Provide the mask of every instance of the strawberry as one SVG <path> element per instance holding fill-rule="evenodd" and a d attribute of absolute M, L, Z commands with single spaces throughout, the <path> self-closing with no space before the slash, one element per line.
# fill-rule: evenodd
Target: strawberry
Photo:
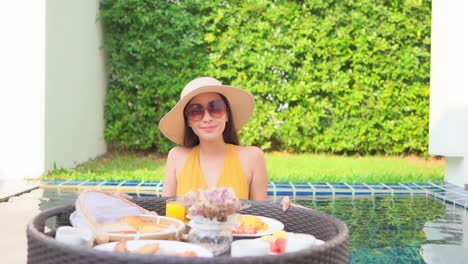
<path fill-rule="evenodd" d="M 277 238 L 275 242 L 275 245 L 277 249 L 277 253 L 284 253 L 286 250 L 287 239 L 285 238 Z"/>
<path fill-rule="evenodd" d="M 277 243 L 271 243 L 270 246 L 270 251 L 273 253 L 280 253 L 280 248 L 275 244 Z"/>
<path fill-rule="evenodd" d="M 269 239 L 265 239 L 264 241 L 268 242 L 270 245 L 270 252 L 275 253 L 284 253 L 286 250 L 287 239 L 285 238 L 277 238 L 273 240 Z"/>

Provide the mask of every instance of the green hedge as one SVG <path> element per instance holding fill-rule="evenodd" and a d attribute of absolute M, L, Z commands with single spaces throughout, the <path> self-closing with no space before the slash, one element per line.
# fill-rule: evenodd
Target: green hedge
<path fill-rule="evenodd" d="M 193 78 L 201 76 L 213 76 L 226 83 L 249 90 L 256 97 L 257 105 L 252 119 L 241 132 L 242 143 L 261 146 L 265 150 L 278 150 L 294 152 L 313 152 L 375 154 L 373 153 L 427 155 L 428 127 L 431 6 L 431 0 L 355 0 L 268 1 L 260 0 L 238 1 L 168 1 L 104 0 L 101 6 L 101 18 L 105 23 L 105 47 L 110 56 L 111 77 L 105 112 L 106 125 L 105 138 L 114 146 L 141 149 L 155 148 L 164 153 L 173 145 L 158 131 L 158 121 L 177 101 L 182 87 Z"/>

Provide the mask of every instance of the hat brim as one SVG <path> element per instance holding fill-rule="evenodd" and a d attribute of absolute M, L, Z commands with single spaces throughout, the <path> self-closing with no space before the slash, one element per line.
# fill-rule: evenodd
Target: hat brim
<path fill-rule="evenodd" d="M 184 109 L 188 102 L 194 97 L 202 93 L 213 92 L 221 94 L 229 101 L 234 127 L 236 131 L 240 130 L 247 122 L 250 118 L 253 112 L 255 104 L 253 96 L 248 92 L 242 89 L 236 87 L 225 85 L 210 85 L 201 87 L 200 87 L 192 91 L 179 100 L 175 106 L 160 120 L 159 127 L 162 133 L 170 140 L 177 144 L 183 145 L 184 141 Z"/>

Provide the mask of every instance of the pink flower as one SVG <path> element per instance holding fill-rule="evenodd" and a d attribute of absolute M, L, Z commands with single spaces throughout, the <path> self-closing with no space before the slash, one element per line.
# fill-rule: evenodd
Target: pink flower
<path fill-rule="evenodd" d="M 240 200 L 236 197 L 232 188 L 224 187 L 220 187 L 218 188 L 213 188 L 206 190 L 199 189 L 197 192 L 189 192 L 184 197 L 185 205 L 186 205 L 189 217 L 193 217 L 199 215 L 211 219 L 216 218 L 220 221 L 226 221 L 228 216 L 238 212 L 240 209 Z"/>

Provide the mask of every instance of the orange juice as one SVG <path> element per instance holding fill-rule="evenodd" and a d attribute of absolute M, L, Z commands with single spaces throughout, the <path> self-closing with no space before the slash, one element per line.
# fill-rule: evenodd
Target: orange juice
<path fill-rule="evenodd" d="M 168 200 L 166 204 L 166 216 L 175 218 L 181 220 L 185 222 L 186 220 L 185 215 L 186 217 L 186 211 L 184 206 L 181 202 L 175 201 L 170 201 Z"/>

